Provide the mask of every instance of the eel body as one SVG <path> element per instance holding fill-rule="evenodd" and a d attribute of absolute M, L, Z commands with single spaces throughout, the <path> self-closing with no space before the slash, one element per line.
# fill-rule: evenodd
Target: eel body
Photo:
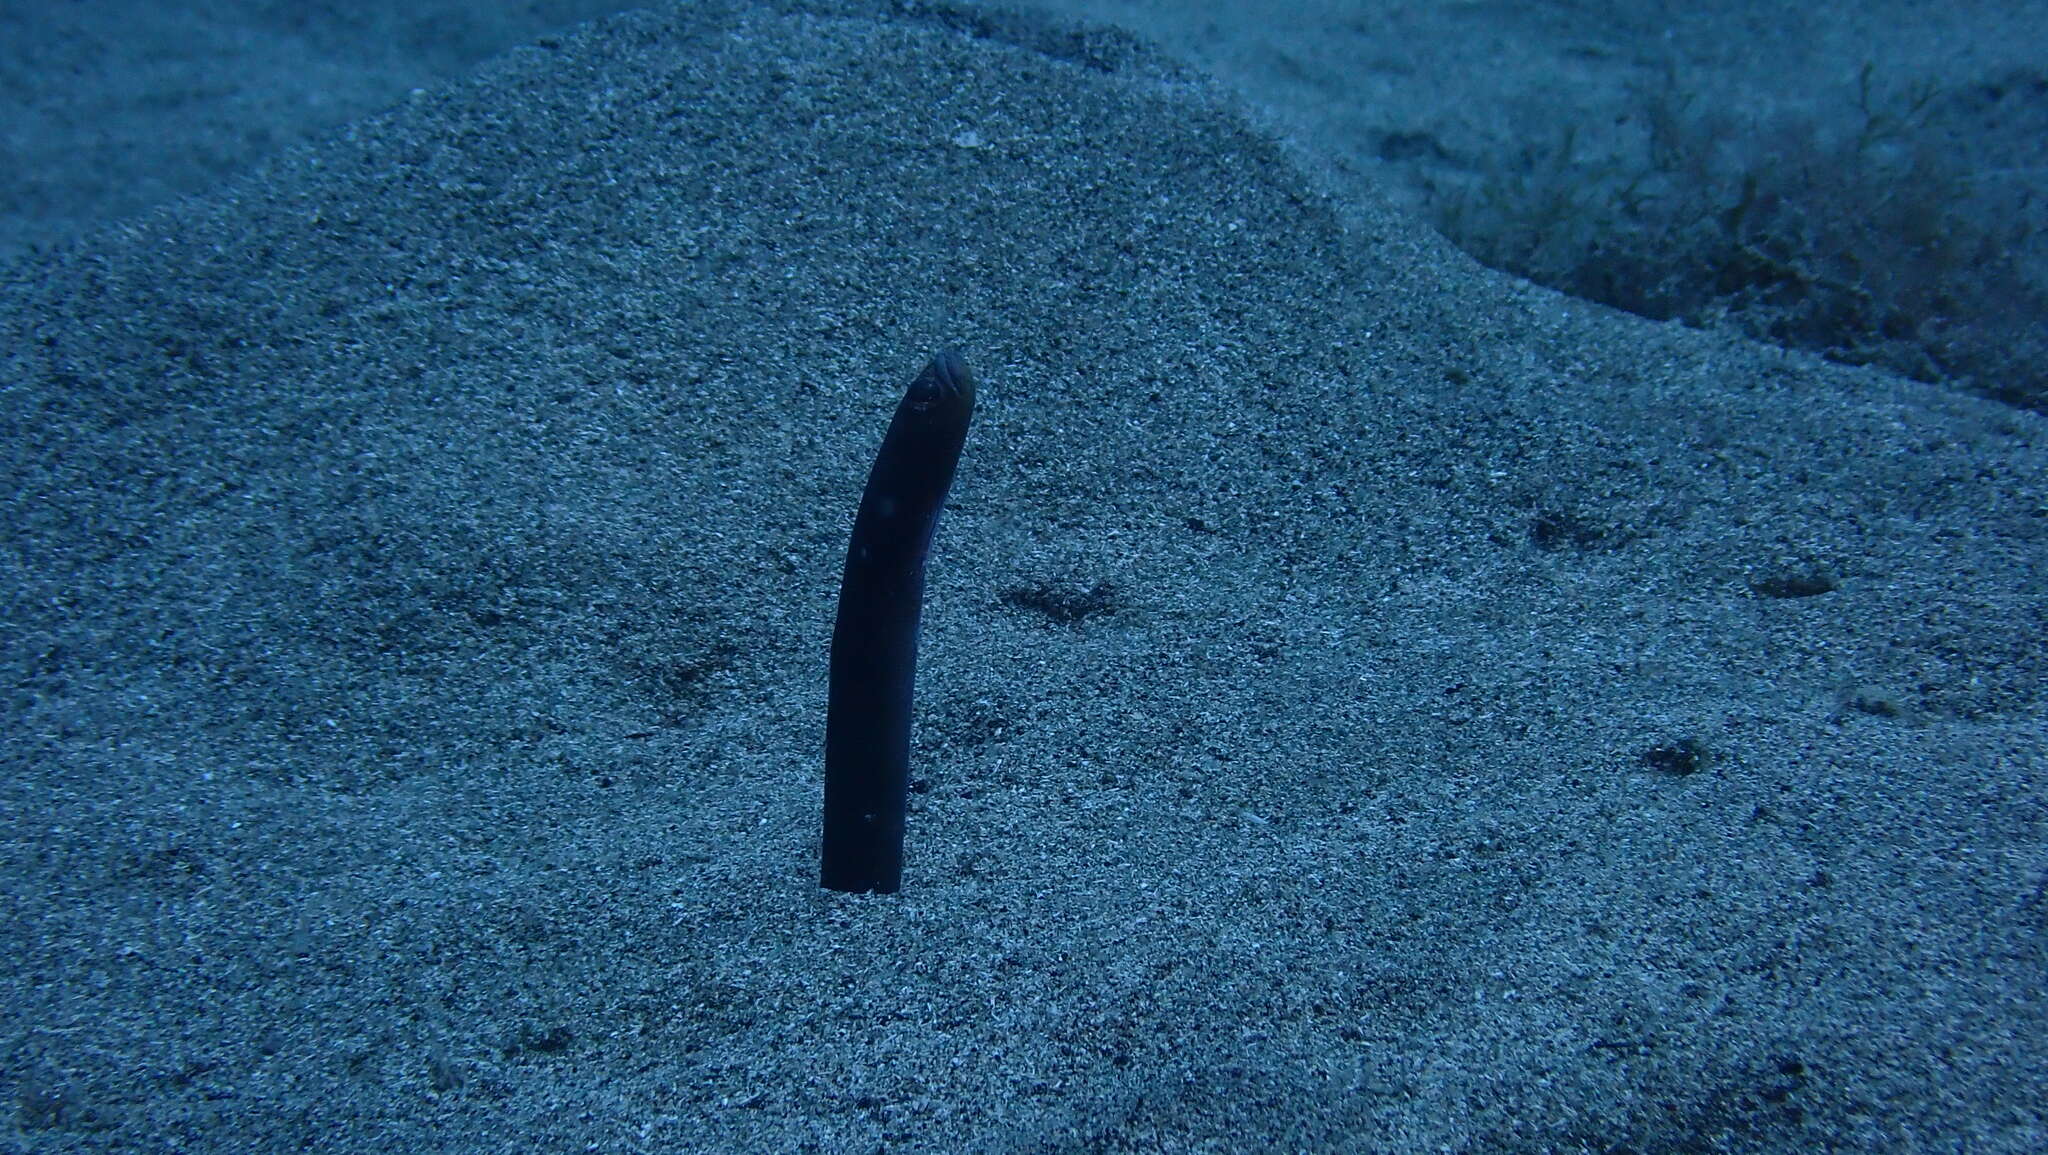
<path fill-rule="evenodd" d="M 975 398 L 974 380 L 957 351 L 939 351 L 909 386 L 883 439 L 857 512 L 847 554 L 830 657 L 821 878 L 822 886 L 838 891 L 894 893 L 901 885 L 914 679 L 927 555 L 969 426 Z"/>

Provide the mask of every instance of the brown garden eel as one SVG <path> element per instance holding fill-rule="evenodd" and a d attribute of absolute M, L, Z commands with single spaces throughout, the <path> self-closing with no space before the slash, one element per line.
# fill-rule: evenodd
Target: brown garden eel
<path fill-rule="evenodd" d="M 975 396 L 974 380 L 957 351 L 939 351 L 907 389 L 876 456 L 855 520 L 846 559 L 831 650 L 826 735 L 821 885 L 837 891 L 893 893 L 900 889 L 907 799 L 911 714 L 925 567 L 931 543 L 971 419 Z"/>

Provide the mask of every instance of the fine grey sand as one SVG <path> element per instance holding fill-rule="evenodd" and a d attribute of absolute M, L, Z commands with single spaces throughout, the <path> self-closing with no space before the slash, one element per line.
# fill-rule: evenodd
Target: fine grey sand
<path fill-rule="evenodd" d="M 2048 771 L 2043 732 L 2048 423 L 1953 392 L 1592 307 L 1479 268 L 1406 213 L 1277 140 L 1229 91 L 1112 28 L 950 6 L 791 0 L 619 16 L 521 48 L 208 193 L 27 252 L 0 270 L 1 580 L 8 693 L 0 780 L 5 1140 L 20 1151 L 2035 1151 L 2048 1141 Z M 906 890 L 896 897 L 833 895 L 815 883 L 825 661 L 842 550 L 867 465 L 902 386 L 939 344 L 957 344 L 981 380 L 981 403 L 929 574 Z"/>

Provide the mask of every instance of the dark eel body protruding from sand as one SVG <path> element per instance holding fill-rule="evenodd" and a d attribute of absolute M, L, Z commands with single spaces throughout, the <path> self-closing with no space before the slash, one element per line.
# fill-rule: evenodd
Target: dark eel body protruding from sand
<path fill-rule="evenodd" d="M 821 884 L 839 891 L 891 893 L 900 890 L 907 793 L 912 700 L 925 567 L 933 534 L 952 480 L 972 414 L 976 387 L 963 359 L 951 349 L 939 351 L 909 387 L 882 441 L 857 513 L 847 555 L 830 658 Z"/>

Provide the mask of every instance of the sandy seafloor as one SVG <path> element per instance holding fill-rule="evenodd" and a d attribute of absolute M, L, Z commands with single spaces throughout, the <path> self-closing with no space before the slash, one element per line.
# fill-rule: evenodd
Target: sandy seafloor
<path fill-rule="evenodd" d="M 0 1135 L 9 1151 L 2037 1151 L 2048 1145 L 2048 422 L 1946 390 L 1584 305 L 1471 264 L 1313 128 L 1331 106 L 1285 105 L 1223 32 L 1174 45 L 1151 8 L 1122 14 L 1168 50 L 1100 24 L 938 5 L 791 0 L 619 16 L 499 51 L 420 50 L 444 75 L 356 64 L 410 88 L 267 152 L 241 138 L 139 190 L 147 132 L 100 125 L 110 178 L 38 171 L 0 276 L 0 658 L 7 674 L 0 774 Z M 903 384 L 938 344 L 958 344 L 981 378 L 981 405 L 929 575 L 907 889 L 897 897 L 833 895 L 815 885 L 825 656 L 845 535 L 871 453 Z M 13 104 L 15 156 L 62 156 L 61 132 Z M 2010 53 L 2011 28 L 1988 22 L 1977 50 Z"/>

